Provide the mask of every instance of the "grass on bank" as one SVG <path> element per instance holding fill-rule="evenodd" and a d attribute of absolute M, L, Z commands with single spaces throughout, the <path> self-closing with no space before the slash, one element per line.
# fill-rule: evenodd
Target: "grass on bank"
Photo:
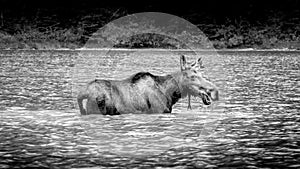
<path fill-rule="evenodd" d="M 270 26 L 262 27 L 264 28 L 250 27 L 239 27 L 232 25 L 228 26 L 216 26 L 210 30 L 208 38 L 216 49 L 240 49 L 244 48 L 267 49 L 283 49 L 283 48 L 300 50 L 300 33 L 291 29 L 283 32 Z M 78 28 L 72 27 L 67 29 L 57 28 L 52 29 L 40 28 L 30 26 L 26 26 L 21 29 L 18 29 L 12 34 L 0 30 L 0 49 L 56 49 L 65 48 L 74 49 L 83 47 L 88 39 L 90 38 L 89 35 L 86 35 L 84 29 L 79 27 Z M 115 47 L 124 48 L 181 48 L 182 44 L 172 38 L 164 37 L 160 35 L 152 34 L 143 34 L 124 39 L 116 37 L 113 42 Z M 200 43 L 201 38 L 197 37 L 191 39 L 195 39 L 193 43 Z M 104 39 L 92 39 L 96 43 L 102 43 Z M 115 35 L 120 37 L 123 35 Z"/>

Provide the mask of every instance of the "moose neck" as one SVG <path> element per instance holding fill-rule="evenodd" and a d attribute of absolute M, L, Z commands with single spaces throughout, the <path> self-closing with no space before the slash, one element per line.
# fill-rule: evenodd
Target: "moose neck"
<path fill-rule="evenodd" d="M 164 75 L 165 80 L 162 85 L 162 91 L 166 97 L 168 101 L 168 106 L 173 106 L 182 96 L 182 88 L 180 82 L 180 73 L 173 73 L 173 74 L 165 76 Z"/>

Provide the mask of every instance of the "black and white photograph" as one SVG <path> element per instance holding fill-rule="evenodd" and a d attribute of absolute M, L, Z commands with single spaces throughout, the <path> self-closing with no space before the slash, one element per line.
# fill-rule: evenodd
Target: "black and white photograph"
<path fill-rule="evenodd" d="M 270 1 L 249 0 L 173 1 L 57 0 L 46 1 L 30 0 L 0 0 L 0 169 L 36 168 L 41 169 L 203 169 L 233 169 L 237 168 L 258 169 L 300 169 L 300 0 Z"/>

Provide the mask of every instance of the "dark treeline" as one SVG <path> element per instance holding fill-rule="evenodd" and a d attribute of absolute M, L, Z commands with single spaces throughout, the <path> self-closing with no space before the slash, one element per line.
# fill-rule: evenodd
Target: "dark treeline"
<path fill-rule="evenodd" d="M 103 1 L 89 0 L 67 1 L 61 0 L 43 1 L 33 0 L 29 1 L 15 0 L 0 0 L 0 48 L 77 48 L 83 46 L 90 36 L 105 24 L 120 17 L 139 12 L 162 12 L 176 15 L 185 19 L 198 26 L 208 37 L 213 43 L 216 48 L 243 48 L 247 47 L 264 48 L 289 48 L 300 49 L 300 15 L 300 0 L 270 1 L 241 1 L 236 0 L 224 1 L 211 0 L 198 3 L 186 1 L 179 2 L 175 1 L 162 3 L 159 1 L 136 2 L 128 1 L 119 2 L 115 1 Z"/>

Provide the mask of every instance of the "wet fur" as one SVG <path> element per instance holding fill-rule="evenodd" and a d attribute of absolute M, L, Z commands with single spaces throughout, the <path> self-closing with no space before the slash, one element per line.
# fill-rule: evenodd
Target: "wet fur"
<path fill-rule="evenodd" d="M 146 113 L 150 114 L 155 113 L 171 113 L 173 105 L 181 98 L 181 94 L 180 89 L 176 80 L 177 75 L 156 76 L 148 72 L 140 72 L 124 80 L 119 81 L 115 80 L 95 80 L 89 83 L 85 89 L 78 96 L 78 102 L 81 114 L 96 114 L 113 115 L 131 113 Z M 87 99 L 86 110 L 83 108 L 82 101 L 83 99 Z"/>
<path fill-rule="evenodd" d="M 172 113 L 172 106 L 181 98 L 188 96 L 189 106 L 190 108 L 190 96 L 202 97 L 203 103 L 209 105 L 211 100 L 207 99 L 218 100 L 218 91 L 215 85 L 203 78 L 201 72 L 197 70 L 201 68 L 202 62 L 200 57 L 195 63 L 188 65 L 184 55 L 180 56 L 180 66 L 181 70 L 172 74 L 164 76 L 157 76 L 147 72 L 139 72 L 124 80 L 95 80 L 89 83 L 78 95 L 77 99 L 80 111 L 82 115 L 93 114 L 113 115 L 131 113 L 146 113 L 150 114 L 155 113 Z M 83 100 L 87 99 L 86 108 L 83 107 Z"/>

